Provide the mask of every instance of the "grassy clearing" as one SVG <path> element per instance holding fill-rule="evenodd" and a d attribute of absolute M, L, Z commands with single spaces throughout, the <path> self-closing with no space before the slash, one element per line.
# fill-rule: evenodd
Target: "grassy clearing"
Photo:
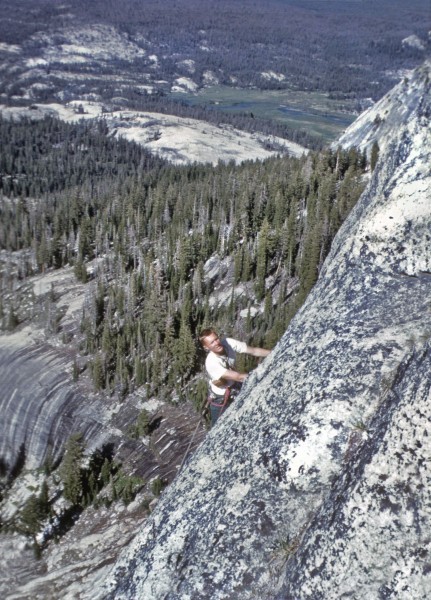
<path fill-rule="evenodd" d="M 185 101 L 191 105 L 203 105 L 210 106 L 219 110 L 232 113 L 252 113 L 254 116 L 281 122 L 293 128 L 303 129 L 314 135 L 321 136 L 325 141 L 329 142 L 337 138 L 342 131 L 356 118 L 352 106 L 353 102 L 332 100 L 326 94 L 315 92 L 306 92 L 283 90 L 265 90 L 232 88 L 225 86 L 215 86 L 200 90 L 197 94 L 187 93 L 178 93 L 172 94 L 173 98 Z"/>

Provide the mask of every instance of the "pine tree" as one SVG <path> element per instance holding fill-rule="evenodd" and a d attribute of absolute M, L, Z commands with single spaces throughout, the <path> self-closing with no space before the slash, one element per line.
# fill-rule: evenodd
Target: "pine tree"
<path fill-rule="evenodd" d="M 244 254 L 243 245 L 242 245 L 235 251 L 234 256 L 234 283 L 237 284 L 241 281 L 241 278 L 243 266 L 243 256 Z"/>
<path fill-rule="evenodd" d="M 105 457 L 102 467 L 100 475 L 100 479 L 104 488 L 109 482 L 111 477 L 112 467 L 110 461 L 106 458 Z"/>
<path fill-rule="evenodd" d="M 260 230 L 258 240 L 256 266 L 256 274 L 255 291 L 257 300 L 261 301 L 265 294 L 265 279 L 267 271 L 268 251 L 269 229 L 269 225 L 267 219 L 265 219 Z"/>
<path fill-rule="evenodd" d="M 42 508 L 39 500 L 33 493 L 27 500 L 19 515 L 19 523 L 18 528 L 27 535 L 34 536 L 40 529 L 42 521 L 45 517 L 45 513 Z"/>
<path fill-rule="evenodd" d="M 85 283 L 88 281 L 88 275 L 87 270 L 84 263 L 81 259 L 77 259 L 76 263 L 75 261 L 74 272 L 75 276 L 80 282 Z"/>
<path fill-rule="evenodd" d="M 184 317 L 181 322 L 178 338 L 175 342 L 175 361 L 174 363 L 175 371 L 180 377 L 182 381 L 192 372 L 196 356 L 196 346 L 189 326 L 185 317 Z"/>
<path fill-rule="evenodd" d="M 98 353 L 94 359 L 92 363 L 92 377 L 94 386 L 96 390 L 100 390 L 105 387 L 106 375 L 104 363 L 102 357 Z"/>
<path fill-rule="evenodd" d="M 64 498 L 74 505 L 80 504 L 83 492 L 83 482 L 81 464 L 84 452 L 83 436 L 79 433 L 71 435 L 66 442 L 65 453 L 59 470 L 60 476 L 63 482 L 64 490 Z"/>
<path fill-rule="evenodd" d="M 146 379 L 146 372 L 145 365 L 141 358 L 137 355 L 135 358 L 134 365 L 134 375 L 135 385 L 138 387 L 142 386 L 145 383 Z"/>
<path fill-rule="evenodd" d="M 49 514 L 50 509 L 49 498 L 49 490 L 48 485 L 46 480 L 44 480 L 41 487 L 41 491 L 39 497 L 39 503 L 41 512 L 45 515 Z"/>

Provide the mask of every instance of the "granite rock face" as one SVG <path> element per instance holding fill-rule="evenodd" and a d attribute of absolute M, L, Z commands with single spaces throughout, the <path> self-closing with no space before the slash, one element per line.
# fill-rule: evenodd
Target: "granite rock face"
<path fill-rule="evenodd" d="M 257 599 L 273 598 L 295 600 L 384 598 L 423 599 L 431 597 L 431 372 L 431 213 L 430 66 L 429 62 L 398 88 L 385 108 L 391 126 L 380 136 L 380 157 L 367 189 L 339 233 L 316 286 L 271 355 L 249 377 L 239 398 L 213 429 L 162 498 L 155 511 L 124 552 L 103 587 L 95 586 L 88 597 L 156 600 Z"/>
<path fill-rule="evenodd" d="M 286 568 L 282 590 L 276 597 L 280 600 L 287 598 L 311 598 L 315 599 L 338 598 L 429 598 L 431 590 L 430 518 L 431 508 L 430 474 L 431 388 L 431 352 L 429 347 L 410 356 L 400 365 L 394 381 L 368 425 L 365 433 L 351 437 L 352 448 L 346 451 L 346 464 L 330 493 L 303 539 L 301 547 Z"/>
<path fill-rule="evenodd" d="M 79 390 L 72 380 L 72 362 L 63 351 L 43 343 L 29 344 L 15 336 L 1 336 L 0 341 L 0 378 L 2 382 L 2 396 L 0 402 L 2 417 L 0 444 L 0 454 L 3 463 L 2 468 L 6 474 L 12 473 L 24 465 L 28 469 L 34 469 L 41 466 L 49 453 L 54 461 L 60 457 L 65 441 L 71 433 L 79 431 L 83 433 L 93 449 L 102 443 L 107 436 L 103 431 L 103 426 L 107 419 L 106 411 L 97 397 L 84 396 Z"/>

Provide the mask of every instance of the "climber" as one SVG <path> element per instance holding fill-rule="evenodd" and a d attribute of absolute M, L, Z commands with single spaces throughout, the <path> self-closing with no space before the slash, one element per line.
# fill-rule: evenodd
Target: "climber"
<path fill-rule="evenodd" d="M 205 365 L 209 378 L 210 393 L 208 401 L 211 418 L 211 424 L 213 425 L 238 393 L 248 373 L 240 373 L 235 368 L 236 353 L 241 353 L 260 358 L 266 357 L 271 351 L 262 348 L 252 347 L 243 342 L 230 338 L 224 338 L 220 339 L 216 331 L 212 328 L 206 328 L 199 334 L 199 340 L 203 348 L 209 354 L 206 358 Z"/>

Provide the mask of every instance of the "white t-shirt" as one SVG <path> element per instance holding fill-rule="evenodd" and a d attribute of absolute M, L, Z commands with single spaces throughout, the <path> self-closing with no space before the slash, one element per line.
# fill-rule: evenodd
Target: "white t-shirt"
<path fill-rule="evenodd" d="M 226 387 L 235 383 L 234 381 L 228 381 L 222 387 L 216 386 L 211 382 L 221 378 L 226 370 L 234 369 L 236 353 L 246 353 L 247 349 L 247 343 L 230 338 L 225 338 L 220 341 L 225 348 L 226 354 L 224 355 L 218 355 L 212 352 L 209 352 L 205 362 L 205 366 L 210 380 L 210 387 L 213 392 L 218 395 L 222 395 L 225 393 Z"/>

